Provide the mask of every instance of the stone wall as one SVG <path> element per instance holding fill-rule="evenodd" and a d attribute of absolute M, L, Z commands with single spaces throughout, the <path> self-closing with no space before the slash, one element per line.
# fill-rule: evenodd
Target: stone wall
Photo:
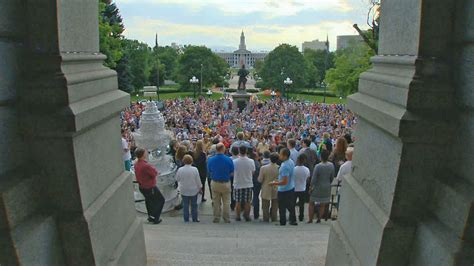
<path fill-rule="evenodd" d="M 102 65 L 105 56 L 99 54 L 98 33 L 98 2 L 94 0 L 42 0 L 28 1 L 8 0 L 0 2 L 0 120 L 0 143 L 3 152 L 0 156 L 0 265 L 110 265 L 145 265 L 146 261 L 142 223 L 136 216 L 130 173 L 125 172 L 121 156 L 121 147 L 118 114 L 129 102 L 129 96 L 117 89 L 116 73 Z"/>
<path fill-rule="evenodd" d="M 474 156 L 473 141 L 473 68 L 472 29 L 474 13 L 472 1 L 419 1 L 382 1 L 379 55 L 372 58 L 373 68 L 361 75 L 358 93 L 349 97 L 348 106 L 359 116 L 352 173 L 343 181 L 339 218 L 332 226 L 326 265 L 470 265 L 474 264 L 473 243 L 474 168 L 472 162 Z"/>

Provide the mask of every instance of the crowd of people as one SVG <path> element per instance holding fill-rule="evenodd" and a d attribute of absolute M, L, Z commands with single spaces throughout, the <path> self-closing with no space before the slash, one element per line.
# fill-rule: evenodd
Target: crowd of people
<path fill-rule="evenodd" d="M 231 99 L 223 99 L 218 101 L 201 98 L 198 100 L 186 99 L 165 100 L 163 113 L 167 127 L 175 134 L 175 139 L 170 143 L 169 152 L 178 168 L 176 177 L 183 204 L 183 220 L 189 222 L 189 209 L 191 209 L 191 220 L 199 223 L 197 201 L 198 194 L 202 194 L 202 201 L 206 201 L 206 184 L 213 202 L 214 222 L 230 222 L 230 210 L 235 211 L 235 221 L 251 221 L 251 211 L 253 211 L 253 219 L 260 219 L 260 209 L 263 222 L 277 222 L 278 215 L 280 225 L 287 225 L 287 211 L 290 225 L 297 225 L 297 210 L 299 222 L 305 220 L 305 203 L 308 203 L 307 223 L 312 223 L 315 215 L 318 222 L 328 217 L 327 206 L 330 201 L 331 187 L 334 179 L 340 181 L 344 175 L 350 172 L 353 148 L 352 129 L 357 122 L 355 116 L 342 105 L 334 104 L 321 104 L 277 99 L 269 101 L 251 100 L 243 111 L 233 109 Z M 147 181 L 156 177 L 157 172 L 147 169 L 153 167 L 146 162 L 146 151 L 135 147 L 131 132 L 140 127 L 140 116 L 144 106 L 137 102 L 122 112 L 122 139 L 125 167 L 129 168 L 129 161 L 134 150 L 137 160 L 134 164 L 135 173 L 142 193 L 145 197 L 150 222 L 159 223 L 163 199 L 155 183 Z"/>

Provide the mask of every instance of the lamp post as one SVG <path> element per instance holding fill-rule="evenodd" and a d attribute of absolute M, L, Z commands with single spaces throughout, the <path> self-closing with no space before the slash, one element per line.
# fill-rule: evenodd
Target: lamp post
<path fill-rule="evenodd" d="M 201 71 L 200 75 L 201 73 L 200 78 L 201 78 L 200 83 L 200 91 L 199 93 L 201 96 L 202 92 L 202 85 L 203 79 L 202 81 L 203 69 L 203 64 L 201 64 Z"/>
<path fill-rule="evenodd" d="M 209 99 L 210 99 L 213 93 L 212 92 L 209 88 L 207 92 L 208 93 L 206 93 Z"/>
<path fill-rule="evenodd" d="M 196 85 L 199 81 L 199 79 L 198 79 L 194 76 L 188 81 L 192 84 L 193 88 L 193 97 L 196 98 Z"/>
<path fill-rule="evenodd" d="M 323 103 L 327 102 L 326 101 L 326 84 L 323 82 L 321 82 L 321 86 L 322 86 L 324 90 L 323 97 Z"/>
<path fill-rule="evenodd" d="M 288 98 L 288 88 L 293 82 L 288 76 L 284 81 L 285 86 L 286 84 L 285 89 L 286 93 L 285 93 L 286 95 L 287 100 Z"/>
<path fill-rule="evenodd" d="M 158 63 L 157 70 L 157 85 L 156 83 L 157 89 L 157 98 L 158 102 L 160 99 L 159 94 L 160 78 L 159 69 L 159 65 Z"/>

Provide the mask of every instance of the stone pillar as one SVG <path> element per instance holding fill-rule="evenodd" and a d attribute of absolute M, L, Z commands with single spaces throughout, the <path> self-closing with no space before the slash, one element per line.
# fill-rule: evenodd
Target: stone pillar
<path fill-rule="evenodd" d="M 137 217 L 134 209 L 131 173 L 124 171 L 120 140 L 118 112 L 129 103 L 129 95 L 118 90 L 116 73 L 102 65 L 105 57 L 99 53 L 98 24 L 98 0 L 40 0 L 20 1 L 12 0 L 0 2 L 0 56 L 7 59 L 5 63 L 0 61 L 0 72 L 8 74 L 5 80 L 0 79 L 0 90 L 8 93 L 0 101 L 2 124 L 0 128 L 4 148 L 10 151 L 1 154 L 0 181 L 0 265 L 20 264 L 27 265 L 145 265 L 146 261 L 142 223 Z"/>
<path fill-rule="evenodd" d="M 359 92 L 349 97 L 348 106 L 357 114 L 359 121 L 356 131 L 356 141 L 352 173 L 343 180 L 339 219 L 332 224 L 326 261 L 326 265 L 472 265 L 474 261 L 473 255 L 474 225 L 474 162 L 474 114 L 473 30 L 474 2 L 461 0 L 451 1 L 394 1 L 382 1 L 379 55 L 372 58 L 373 68 L 361 75 L 359 86 Z"/>

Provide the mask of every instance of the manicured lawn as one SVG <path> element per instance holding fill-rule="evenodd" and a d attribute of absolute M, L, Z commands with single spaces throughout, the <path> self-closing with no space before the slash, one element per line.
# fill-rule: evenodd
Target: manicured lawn
<path fill-rule="evenodd" d="M 300 101 L 309 100 L 307 101 L 322 103 L 323 101 L 323 96 L 309 95 L 293 93 L 289 96 L 295 100 L 302 100 Z M 194 92 L 174 92 L 172 93 L 160 93 L 160 100 L 174 99 L 179 98 L 192 97 Z M 340 99 L 336 97 L 330 97 L 326 96 L 326 103 L 333 104 L 331 103 L 342 104 L 346 104 L 346 98 Z M 142 96 L 131 95 L 132 102 L 136 102 L 138 100 L 148 99 Z M 210 98 L 217 100 L 222 98 L 222 93 L 218 93 L 214 92 Z M 259 99 L 271 99 L 271 96 L 266 96 L 262 94 L 258 94 Z M 154 97 L 153 99 L 155 100 L 158 98 Z M 207 97 L 206 95 L 203 96 Z"/>
<path fill-rule="evenodd" d="M 160 93 L 160 100 L 174 99 L 178 98 L 193 97 L 193 92 L 174 92 L 172 93 Z M 131 95 L 131 101 L 133 102 L 137 102 L 135 101 L 140 100 L 149 99 L 142 96 Z M 219 99 L 222 97 L 222 93 L 213 93 L 211 97 L 213 99 Z M 154 100 L 158 99 L 156 98 L 158 97 L 153 97 Z M 207 95 L 203 95 L 206 97 L 207 97 Z"/>
<path fill-rule="evenodd" d="M 294 100 L 295 100 L 316 102 L 318 103 L 322 103 L 324 97 L 322 96 L 311 95 L 290 93 L 290 98 Z M 338 97 L 330 97 L 326 96 L 326 103 L 333 104 L 333 103 L 340 104 L 346 104 L 346 98 L 339 99 Z M 257 96 L 261 99 L 271 99 L 271 96 L 267 96 L 260 94 Z"/>

